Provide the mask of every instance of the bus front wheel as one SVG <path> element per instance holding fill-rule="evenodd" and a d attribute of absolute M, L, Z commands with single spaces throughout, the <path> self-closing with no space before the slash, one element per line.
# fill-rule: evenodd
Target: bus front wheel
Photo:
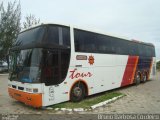
<path fill-rule="evenodd" d="M 79 82 L 75 84 L 72 89 L 70 95 L 71 93 L 70 97 L 71 96 L 70 98 L 72 102 L 78 102 L 82 100 L 85 96 L 85 88 L 84 84 L 83 84 Z"/>

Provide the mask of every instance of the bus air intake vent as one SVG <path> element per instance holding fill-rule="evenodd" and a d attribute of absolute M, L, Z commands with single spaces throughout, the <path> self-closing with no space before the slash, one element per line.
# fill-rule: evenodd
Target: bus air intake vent
<path fill-rule="evenodd" d="M 16 85 L 11 85 L 13 86 L 11 87 L 16 89 Z"/>
<path fill-rule="evenodd" d="M 19 91 L 20 90 L 24 90 L 24 87 L 22 87 L 18 86 Z"/>

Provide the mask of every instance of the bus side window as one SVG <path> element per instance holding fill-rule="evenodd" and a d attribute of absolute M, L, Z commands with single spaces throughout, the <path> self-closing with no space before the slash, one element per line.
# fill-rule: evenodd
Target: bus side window
<path fill-rule="evenodd" d="M 139 55 L 145 57 L 146 57 L 146 52 L 145 45 L 141 44 L 139 44 L 138 47 L 139 51 Z"/>
<path fill-rule="evenodd" d="M 129 51 L 129 55 L 134 56 L 138 56 L 139 54 L 137 48 L 138 50 L 138 46 L 137 43 L 135 43 L 131 42 L 132 43 L 129 43 L 128 49 Z"/>
<path fill-rule="evenodd" d="M 59 31 L 58 27 L 54 26 L 50 26 L 48 29 L 48 40 L 47 38 L 48 43 L 55 44 L 59 44 Z"/>
<path fill-rule="evenodd" d="M 62 27 L 63 41 L 63 45 L 69 47 L 70 47 L 70 29 L 66 27 Z"/>

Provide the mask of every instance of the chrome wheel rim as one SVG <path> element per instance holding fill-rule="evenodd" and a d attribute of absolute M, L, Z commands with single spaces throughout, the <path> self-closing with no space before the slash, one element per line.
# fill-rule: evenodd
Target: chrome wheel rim
<path fill-rule="evenodd" d="M 144 81 L 148 80 L 147 79 L 146 74 L 144 77 Z"/>
<path fill-rule="evenodd" d="M 74 96 L 79 97 L 82 95 L 82 89 L 79 87 L 75 87 L 73 92 L 74 94 Z"/>
<path fill-rule="evenodd" d="M 136 82 L 139 83 L 140 83 L 140 77 L 139 73 L 136 77 Z"/>

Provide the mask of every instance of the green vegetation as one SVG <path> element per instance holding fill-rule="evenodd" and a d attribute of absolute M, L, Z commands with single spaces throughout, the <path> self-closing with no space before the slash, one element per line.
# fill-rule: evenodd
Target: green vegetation
<path fill-rule="evenodd" d="M 8 72 L 8 70 L 2 70 L 4 71 L 0 71 L 0 74 L 7 74 Z"/>
<path fill-rule="evenodd" d="M 85 99 L 80 102 L 66 102 L 58 104 L 51 106 L 54 108 L 90 108 L 91 106 L 107 100 L 110 99 L 111 99 L 118 96 L 122 95 L 126 96 L 124 94 L 117 92 L 112 92 L 108 93 L 110 92 L 104 92 L 106 93 L 102 93 L 97 95 L 91 96 Z"/>
<path fill-rule="evenodd" d="M 21 9 L 20 0 L 17 4 L 16 0 L 12 2 L 8 2 L 7 6 L 5 7 L 4 8 L 3 0 L 0 3 L 0 61 L 4 61 L 8 63 L 9 65 L 8 56 L 9 50 L 14 44 L 16 40 L 17 36 L 21 30 L 23 28 L 27 28 L 35 25 L 40 23 L 40 19 L 36 19 L 36 17 L 35 16 L 31 14 L 26 16 L 25 18 L 25 22 L 24 20 L 23 25 L 21 25 Z"/>
<path fill-rule="evenodd" d="M 156 65 L 157 70 L 159 70 L 160 72 L 160 61 L 158 61 Z"/>
<path fill-rule="evenodd" d="M 6 57 L 8 53 L 9 50 L 15 41 L 17 36 L 20 31 L 20 26 L 21 10 L 20 3 L 16 3 L 16 2 L 15 0 L 12 4 L 12 2 L 8 2 L 8 5 L 6 9 L 5 8 L 2 1 L 0 4 L 0 17 L 1 15 L 0 20 L 0 60 L 5 61 L 6 61 Z"/>

